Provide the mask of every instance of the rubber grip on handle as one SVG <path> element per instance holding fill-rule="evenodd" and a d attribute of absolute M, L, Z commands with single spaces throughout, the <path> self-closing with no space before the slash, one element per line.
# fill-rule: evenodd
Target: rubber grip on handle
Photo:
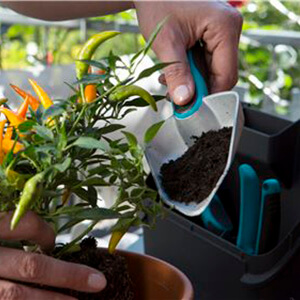
<path fill-rule="evenodd" d="M 195 94 L 192 101 L 186 105 L 184 106 L 179 106 L 172 102 L 173 104 L 173 112 L 176 118 L 180 119 L 184 119 L 189 117 L 193 115 L 194 113 L 198 111 L 202 104 L 203 97 L 207 96 L 208 95 L 208 91 L 205 80 L 196 65 L 193 56 L 192 50 L 189 50 L 187 53 L 189 63 L 191 72 L 192 74 L 195 85 Z"/>

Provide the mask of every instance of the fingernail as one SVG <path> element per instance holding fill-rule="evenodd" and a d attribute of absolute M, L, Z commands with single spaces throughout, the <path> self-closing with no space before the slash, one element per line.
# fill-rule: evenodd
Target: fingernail
<path fill-rule="evenodd" d="M 88 284 L 90 288 L 97 290 L 101 290 L 105 288 L 106 284 L 106 279 L 103 274 L 99 273 L 97 274 L 91 274 L 88 278 Z"/>
<path fill-rule="evenodd" d="M 174 102 L 179 105 L 182 103 L 183 105 L 188 99 L 189 101 L 190 95 L 190 89 L 185 85 L 181 85 L 177 87 L 176 88 L 174 91 L 174 95 L 173 93 L 174 98 Z"/>

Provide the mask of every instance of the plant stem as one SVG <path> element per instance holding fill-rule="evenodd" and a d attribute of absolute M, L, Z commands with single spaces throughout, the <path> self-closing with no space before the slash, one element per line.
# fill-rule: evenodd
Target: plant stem
<path fill-rule="evenodd" d="M 73 125 L 69 133 L 69 136 L 71 136 L 74 132 L 78 123 L 81 119 L 87 108 L 87 105 L 84 104 L 84 105 Z"/>
<path fill-rule="evenodd" d="M 57 259 L 58 258 L 60 257 L 70 249 L 78 242 L 87 234 L 89 233 L 98 222 L 98 219 L 97 221 L 93 221 L 82 233 L 69 243 L 64 246 L 56 255 Z"/>

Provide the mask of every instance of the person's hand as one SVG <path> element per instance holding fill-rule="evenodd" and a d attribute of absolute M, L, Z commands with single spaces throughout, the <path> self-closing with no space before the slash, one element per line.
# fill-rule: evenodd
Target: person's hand
<path fill-rule="evenodd" d="M 98 271 L 86 266 L 77 264 L 60 261 L 42 254 L 30 253 L 20 250 L 2 247 L 0 247 L 0 299 L 3 300 L 54 300 L 70 300 L 75 298 L 52 292 L 29 287 L 21 284 L 20 282 L 27 282 L 56 287 L 67 288 L 80 291 L 89 292 L 98 292 L 106 286 L 106 280 L 103 274 Z M 50 226 L 32 212 L 28 212 L 23 218 L 17 228 L 12 232 L 9 227 L 11 217 L 11 213 L 6 214 L 0 213 L 0 240 L 16 240 L 14 241 L 27 240 L 36 243 L 44 250 L 49 250 L 53 248 L 55 240 L 55 236 L 53 231 Z"/>
<path fill-rule="evenodd" d="M 206 44 L 206 51 L 205 56 L 208 68 L 210 92 L 213 93 L 231 89 L 236 84 L 238 77 L 238 46 L 242 25 L 242 18 L 239 12 L 226 3 L 217 1 L 197 2 L 188 2 L 184 1 L 176 2 L 158 2 L 136 1 L 135 4 L 141 32 L 144 36 L 147 39 L 160 21 L 169 16 L 168 20 L 159 34 L 153 45 L 153 50 L 161 61 L 166 62 L 179 62 L 166 67 L 164 71 L 164 75 L 160 81 L 167 84 L 169 93 L 174 102 L 179 105 L 185 105 L 190 101 L 194 93 L 194 84 L 187 61 L 186 51 L 190 48 L 201 38 Z"/>

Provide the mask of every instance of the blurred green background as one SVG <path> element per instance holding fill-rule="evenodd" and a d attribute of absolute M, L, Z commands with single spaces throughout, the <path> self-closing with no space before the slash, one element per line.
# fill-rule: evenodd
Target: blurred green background
<path fill-rule="evenodd" d="M 241 39 L 239 63 L 240 67 L 240 77 L 238 85 L 245 91 L 244 100 L 258 106 L 262 106 L 263 101 L 267 96 L 274 102 L 276 111 L 282 114 L 286 113 L 286 108 L 300 86 L 300 35 L 299 31 L 300 25 L 300 6 L 298 1 L 291 2 L 275 0 L 265 1 L 239 1 L 244 5 L 240 9 L 244 17 L 243 35 Z M 106 56 L 111 48 L 117 54 L 128 54 L 137 51 L 145 41 L 138 32 L 135 11 L 128 11 L 115 15 L 90 19 L 85 23 L 86 29 L 79 26 L 75 28 L 68 28 L 53 26 L 10 24 L 0 23 L 1 28 L 0 55 L 0 68 L 4 70 L 25 68 L 30 66 L 60 64 L 72 64 L 83 41 L 98 30 L 103 30 L 106 25 L 121 30 L 130 31 L 104 44 L 96 54 L 97 58 Z M 285 31 L 293 32 L 289 39 Z M 0 8 L 0 14 L 6 9 Z"/>

